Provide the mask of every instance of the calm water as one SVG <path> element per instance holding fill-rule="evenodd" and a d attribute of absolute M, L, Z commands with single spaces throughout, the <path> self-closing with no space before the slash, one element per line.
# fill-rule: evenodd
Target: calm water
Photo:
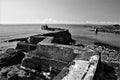
<path fill-rule="evenodd" d="M 41 25 L 17 25 L 11 26 L 13 25 L 9 26 L 11 25 L 7 26 L 0 26 L 0 41 L 11 39 L 17 37 L 23 37 L 36 34 L 41 33 Z M 105 42 L 110 43 L 114 45 L 120 46 L 120 35 L 109 33 L 107 33 L 99 32 L 98 35 L 95 35 L 95 33 L 91 31 L 89 31 L 90 28 L 81 27 L 80 25 L 72 25 L 66 26 L 68 25 L 64 26 L 66 25 L 57 25 L 57 27 L 60 27 L 69 29 L 72 35 L 85 36 L 91 38 L 97 39 L 103 41 L 107 41 Z M 53 26 L 49 26 L 52 27 L 56 27 L 56 25 L 51 25 Z"/>

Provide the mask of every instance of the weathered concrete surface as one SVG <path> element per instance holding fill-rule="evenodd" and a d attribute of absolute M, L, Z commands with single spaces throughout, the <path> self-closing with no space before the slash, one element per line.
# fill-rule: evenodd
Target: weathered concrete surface
<path fill-rule="evenodd" d="M 26 42 L 26 40 L 18 43 L 16 49 L 18 49 L 24 52 L 26 56 L 25 57 L 22 61 L 22 67 L 26 70 L 21 72 L 24 72 L 21 74 L 14 72 L 14 70 L 7 73 L 7 76 L 8 80 L 11 79 L 15 80 L 13 79 L 32 80 L 38 80 L 36 79 L 43 80 L 65 80 L 92 80 L 94 76 L 97 66 L 99 60 L 98 53 L 93 49 L 88 46 L 86 47 L 79 47 L 71 45 L 70 44 L 75 41 L 73 39 L 72 41 L 71 35 L 69 32 L 69 30 L 63 29 L 57 29 L 59 30 L 52 28 L 46 28 L 46 30 L 50 30 L 46 32 L 46 33 L 28 37 L 27 40 Z M 28 70 L 29 74 L 27 76 L 23 74 Z M 10 50 L 5 51 L 11 54 L 13 52 Z M 37 77 L 39 78 L 30 79 L 27 77 Z M 65 45 L 60 45 L 60 44 L 64 44 Z M 1 74 L 4 75 L 4 73 Z M 23 78 L 24 75 L 25 78 Z M 14 60 L 13 58 L 12 61 Z M 19 68 L 18 71 L 19 73 Z M 12 78 L 11 76 L 12 74 Z M 94 56 L 95 55 L 97 56 Z M 18 59 L 18 56 L 17 57 Z M 34 74 L 31 74 L 32 73 Z M 22 78 L 21 76 L 22 75 Z"/>
<path fill-rule="evenodd" d="M 32 51 L 26 53 L 26 56 L 23 60 L 22 65 L 29 68 L 34 69 L 38 69 L 36 70 L 44 68 L 42 66 L 46 67 L 46 69 L 50 67 L 48 66 L 53 66 L 51 67 L 58 70 L 62 70 L 63 67 L 67 66 L 69 62 L 70 62 L 74 59 L 77 54 L 75 53 L 74 52 L 74 51 L 71 46 L 60 45 L 54 44 L 42 43 L 40 42 L 37 46 L 36 50 Z M 43 69 L 42 71 L 44 71 Z"/>
<path fill-rule="evenodd" d="M 76 59 L 78 60 L 74 60 L 75 64 L 70 66 L 69 71 L 69 73 L 62 79 L 57 79 L 60 80 L 92 80 L 94 76 L 97 66 L 99 60 L 99 56 L 97 55 L 93 56 L 90 58 L 90 61 L 80 60 Z"/>
<path fill-rule="evenodd" d="M 82 80 L 82 78 L 87 71 L 88 70 L 89 62 L 87 61 L 79 60 L 75 60 L 75 65 L 71 65 L 69 69 L 69 73 L 61 80 Z"/>
<path fill-rule="evenodd" d="M 0 49 L 4 51 L 8 48 L 14 48 L 15 49 L 17 45 L 18 42 L 16 41 L 14 42 L 6 42 L 0 43 Z"/>
<path fill-rule="evenodd" d="M 93 57 L 92 55 L 89 61 L 90 66 L 85 77 L 84 76 L 84 80 L 93 80 L 93 78 L 95 74 L 98 64 L 99 60 L 99 56 L 98 55 L 94 55 Z"/>
<path fill-rule="evenodd" d="M 92 80 L 94 76 L 97 66 L 99 59 L 99 53 L 94 50 L 89 47 L 91 46 L 88 46 L 84 48 L 76 47 L 77 46 L 61 45 L 55 44 L 43 43 L 39 43 L 37 46 L 36 50 L 26 53 L 28 54 L 28 58 L 27 56 L 23 61 L 22 65 L 29 68 L 39 70 L 39 69 L 43 71 L 47 71 L 49 68 L 49 66 L 52 66 L 53 69 L 61 70 L 61 72 L 52 80 Z M 71 64 L 69 68 L 68 63 L 73 63 L 73 62 L 76 64 Z M 68 65 L 68 69 L 67 67 Z"/>
<path fill-rule="evenodd" d="M 47 58 L 40 57 L 34 56 L 30 57 L 28 57 L 23 60 L 22 62 L 22 66 L 32 69 L 34 69 L 40 71 L 48 71 L 50 66 L 53 68 L 51 69 L 62 70 L 66 65 L 67 67 L 68 63 L 56 60 Z"/>
<path fill-rule="evenodd" d="M 30 36 L 29 38 L 31 39 L 28 39 L 28 43 L 35 44 L 39 43 L 40 42 L 46 38 L 47 37 L 41 36 Z"/>
<path fill-rule="evenodd" d="M 70 47 L 72 46 L 68 46 L 55 44 L 42 43 L 38 45 L 37 46 L 36 50 L 30 53 L 31 54 L 37 55 L 41 57 L 51 58 L 54 59 L 63 61 L 67 62 L 71 62 L 73 59 L 74 57 L 75 59 L 76 54 L 74 54 L 74 50 Z"/>
<path fill-rule="evenodd" d="M 29 51 L 37 49 L 36 48 L 36 44 L 30 44 L 22 42 L 18 42 L 20 43 L 17 43 L 17 45 L 16 49 L 19 49 L 26 52 Z"/>
<path fill-rule="evenodd" d="M 70 44 L 71 42 L 75 42 L 74 41 L 71 37 L 71 35 L 69 31 L 70 30 L 63 30 L 61 31 L 57 30 L 59 31 L 54 31 L 50 33 L 43 34 L 40 36 L 47 36 L 54 37 L 54 41 L 53 39 L 52 43 L 65 44 Z"/>
<path fill-rule="evenodd" d="M 45 39 L 38 43 L 38 44 L 45 43 L 52 43 L 52 42 L 54 38 L 52 37 L 46 37 Z"/>

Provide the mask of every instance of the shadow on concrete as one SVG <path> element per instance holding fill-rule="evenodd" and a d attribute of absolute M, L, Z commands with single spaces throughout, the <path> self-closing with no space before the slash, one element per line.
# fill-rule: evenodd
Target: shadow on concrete
<path fill-rule="evenodd" d="M 117 78 L 116 73 L 114 68 L 106 63 L 100 62 L 96 71 L 96 73 L 93 79 L 94 80 L 117 80 Z"/>

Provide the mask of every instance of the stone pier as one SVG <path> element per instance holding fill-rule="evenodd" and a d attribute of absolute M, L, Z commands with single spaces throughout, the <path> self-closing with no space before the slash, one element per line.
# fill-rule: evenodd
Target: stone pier
<path fill-rule="evenodd" d="M 28 74 L 33 74 L 34 72 L 34 76 L 39 77 L 40 80 L 62 80 L 93 80 L 98 64 L 100 60 L 99 53 L 89 48 L 72 45 L 75 41 L 71 38 L 71 34 L 70 34 L 69 30 L 65 29 L 55 28 L 48 28 L 46 25 L 44 29 L 44 27 L 42 27 L 44 33 L 42 34 L 35 35 L 25 38 L 25 40 L 18 39 L 10 40 L 12 41 L 16 40 L 18 41 L 16 49 L 21 51 L 24 52 L 25 56 L 22 60 L 21 62 L 21 66 L 22 70 L 26 70 L 31 73 Z M 32 79 L 27 79 L 29 78 L 24 76 L 24 80 L 37 80 L 36 78 Z M 23 77 L 18 76 L 22 79 Z M 17 75 L 20 73 L 16 73 Z"/>

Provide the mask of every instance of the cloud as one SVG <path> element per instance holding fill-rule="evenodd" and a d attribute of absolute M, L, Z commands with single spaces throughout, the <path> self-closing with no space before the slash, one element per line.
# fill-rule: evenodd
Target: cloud
<path fill-rule="evenodd" d="M 13 20 L 9 21 L 3 21 L 5 20 L 0 21 L 0 24 L 120 24 L 120 22 L 115 22 L 101 21 L 70 21 L 58 20 L 50 18 L 47 19 L 39 20 L 40 19 L 30 20 L 29 19 L 24 21 L 24 22 L 19 20 L 17 21 L 11 21 Z"/>
<path fill-rule="evenodd" d="M 115 22 L 103 21 L 87 21 L 84 23 L 89 24 L 120 24 L 120 22 Z"/>
<path fill-rule="evenodd" d="M 61 23 L 66 24 L 76 24 L 83 23 L 85 22 L 81 22 L 71 21 L 60 20 L 56 20 L 51 18 L 47 18 L 49 19 L 44 19 L 40 21 L 40 23 L 44 23 L 45 24 L 50 23 L 50 24 L 54 23 L 63 24 Z"/>
<path fill-rule="evenodd" d="M 47 24 L 47 23 L 52 24 L 53 23 L 57 23 L 62 24 L 60 23 L 71 24 L 120 24 L 120 22 L 115 22 L 101 21 L 78 21 L 80 22 L 76 21 L 67 21 L 57 20 L 50 18 L 46 19 L 44 19 L 40 21 L 40 23 Z"/>

